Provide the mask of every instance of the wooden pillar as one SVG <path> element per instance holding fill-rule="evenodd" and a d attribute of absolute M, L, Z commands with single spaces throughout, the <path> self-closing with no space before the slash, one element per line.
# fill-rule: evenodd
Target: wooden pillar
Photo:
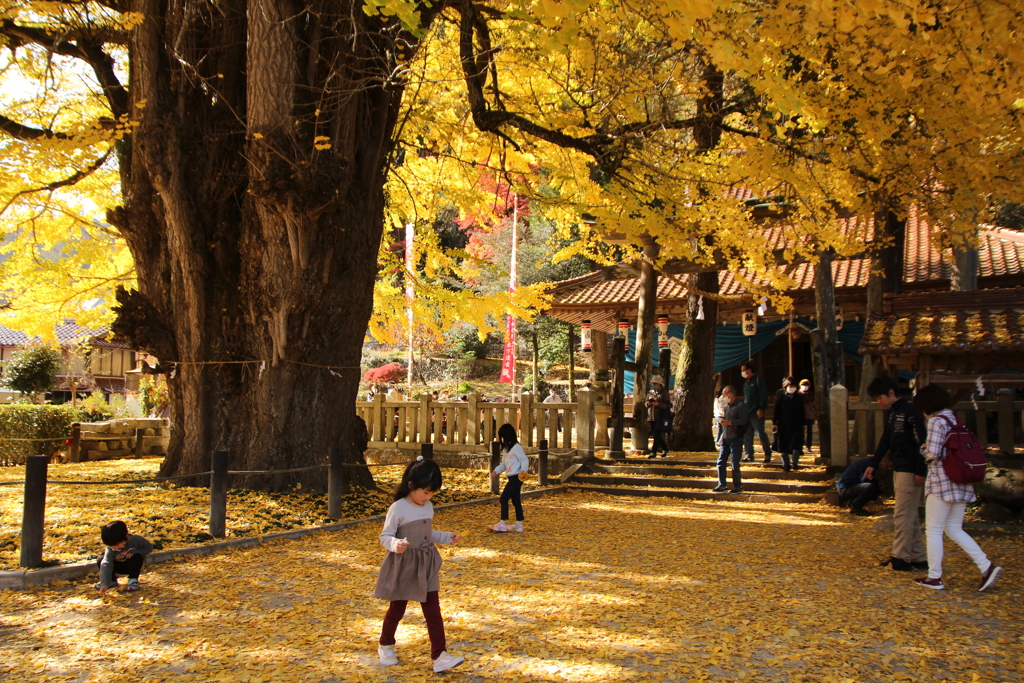
<path fill-rule="evenodd" d="M 549 453 L 547 440 L 542 439 L 539 443 L 539 462 L 538 466 L 539 482 L 541 486 L 546 486 L 548 483 L 548 459 Z"/>
<path fill-rule="evenodd" d="M 568 356 L 569 360 L 568 375 L 568 402 L 572 403 L 576 403 L 575 370 L 575 326 L 569 323 L 568 330 Z"/>
<path fill-rule="evenodd" d="M 42 563 L 45 522 L 45 510 L 49 456 L 43 455 L 31 455 L 26 458 L 20 556 L 20 566 L 28 568 L 39 567 Z"/>
<path fill-rule="evenodd" d="M 499 465 L 501 460 L 501 447 L 499 441 L 494 441 L 490 443 L 490 465 L 489 470 L 490 484 L 490 490 L 493 495 L 499 495 L 499 477 L 494 476 L 490 476 Z"/>
<path fill-rule="evenodd" d="M 341 447 L 332 447 L 329 452 L 328 506 L 328 515 L 331 519 L 338 520 L 342 517 L 342 500 L 345 492 L 343 455 Z"/>
<path fill-rule="evenodd" d="M 479 404 L 479 394 L 476 392 L 469 394 L 467 407 L 468 419 L 465 429 L 468 436 L 468 443 L 471 445 L 478 445 L 481 443 L 480 438 L 480 425 L 481 427 Z"/>
<path fill-rule="evenodd" d="M 595 449 L 594 414 L 594 393 L 589 389 L 583 388 L 578 393 L 576 427 L 577 449 L 583 456 L 592 457 Z M 565 428 L 568 433 L 572 427 L 571 421 L 566 420 Z"/>
<path fill-rule="evenodd" d="M 608 348 L 608 334 L 602 330 L 593 329 L 592 334 L 592 345 L 591 358 L 590 381 L 593 382 L 598 381 L 598 371 L 609 369 Z"/>
<path fill-rule="evenodd" d="M 1014 444 L 1013 391 L 1008 388 L 997 389 L 996 396 L 998 414 L 997 418 L 999 447 L 1005 456 L 1014 456 Z"/>
<path fill-rule="evenodd" d="M 530 392 L 522 392 L 520 398 L 520 425 L 519 432 L 520 440 L 525 447 L 532 447 L 534 443 L 534 421 L 533 416 L 534 402 L 533 398 L 534 394 Z"/>
<path fill-rule="evenodd" d="M 624 382 L 625 360 L 625 341 L 621 338 L 615 338 L 610 358 L 612 374 L 611 400 L 612 416 L 612 435 L 609 447 L 609 456 L 615 459 L 621 459 L 625 457 L 623 449 L 624 414 Z"/>
<path fill-rule="evenodd" d="M 828 459 L 831 451 L 829 393 L 832 386 L 838 382 L 838 372 L 842 357 L 836 359 L 838 344 L 835 315 L 835 298 L 832 271 L 833 254 L 829 249 L 818 250 L 819 261 L 816 265 L 814 278 L 816 311 L 818 328 L 811 333 L 814 375 L 815 393 L 818 398 L 818 420 L 821 456 Z"/>
<path fill-rule="evenodd" d="M 228 461 L 229 451 L 219 450 L 213 452 L 211 469 L 209 531 L 210 535 L 217 538 L 223 538 L 226 534 L 226 515 L 227 495 Z"/>

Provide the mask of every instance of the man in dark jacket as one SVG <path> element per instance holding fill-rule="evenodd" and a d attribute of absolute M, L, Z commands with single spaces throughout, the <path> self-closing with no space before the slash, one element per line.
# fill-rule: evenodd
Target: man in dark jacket
<path fill-rule="evenodd" d="M 763 447 L 765 464 L 770 462 L 772 452 L 770 438 L 765 429 L 764 413 L 767 408 L 769 395 L 766 381 L 756 371 L 752 361 L 748 361 L 741 364 L 741 373 L 746 379 L 743 388 L 743 401 L 745 405 L 749 426 L 744 437 L 744 445 L 746 454 L 745 461 L 754 461 L 754 432 L 756 431 Z"/>
<path fill-rule="evenodd" d="M 868 393 L 880 405 L 889 410 L 885 428 L 870 464 L 864 471 L 865 480 L 874 479 L 873 474 L 887 453 L 891 453 L 894 473 L 895 506 L 894 511 L 894 536 L 891 558 L 882 564 L 890 564 L 894 570 L 927 569 L 927 559 L 918 510 L 923 501 L 923 487 L 928 468 L 920 451 L 920 445 L 926 441 L 926 428 L 924 420 L 910 401 L 898 396 L 898 385 L 890 376 L 880 376 L 868 385 Z"/>

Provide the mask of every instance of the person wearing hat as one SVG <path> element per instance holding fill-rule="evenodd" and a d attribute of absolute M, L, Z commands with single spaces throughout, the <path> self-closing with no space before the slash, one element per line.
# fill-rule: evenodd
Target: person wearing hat
<path fill-rule="evenodd" d="M 654 375 L 650 381 L 650 388 L 647 395 L 646 404 L 649 410 L 649 420 L 650 430 L 653 437 L 653 449 L 648 458 L 654 458 L 661 454 L 667 458 L 669 450 L 665 438 L 665 434 L 671 432 L 671 402 L 664 378 L 659 375 Z"/>
<path fill-rule="evenodd" d="M 808 453 L 811 449 L 813 426 L 816 420 L 817 409 L 814 391 L 813 391 L 810 380 L 803 378 L 800 382 L 798 391 L 804 400 L 805 410 L 805 421 L 806 435 L 804 439 L 804 444 Z"/>

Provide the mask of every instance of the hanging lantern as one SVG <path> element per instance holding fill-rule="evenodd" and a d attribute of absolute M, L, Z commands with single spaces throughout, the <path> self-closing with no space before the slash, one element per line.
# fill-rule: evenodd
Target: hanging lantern
<path fill-rule="evenodd" d="M 741 320 L 741 328 L 744 336 L 752 336 L 756 335 L 757 329 L 757 317 L 754 310 L 748 310 L 743 312 Z"/>
<path fill-rule="evenodd" d="M 667 317 L 662 316 L 658 318 L 657 322 L 659 333 L 659 339 L 658 344 L 659 348 L 663 348 L 668 347 L 669 342 L 668 339 L 668 334 L 669 322 Z"/>
<path fill-rule="evenodd" d="M 627 319 L 620 319 L 617 325 L 617 334 L 625 339 L 625 344 L 624 348 L 627 352 L 629 349 L 629 334 L 630 324 Z"/>
<path fill-rule="evenodd" d="M 581 344 L 583 352 L 592 352 L 592 328 L 590 320 L 583 320 L 581 324 Z"/>
<path fill-rule="evenodd" d="M 836 330 L 838 331 L 842 329 L 843 325 L 843 314 L 841 308 L 837 307 L 835 308 L 836 315 Z"/>

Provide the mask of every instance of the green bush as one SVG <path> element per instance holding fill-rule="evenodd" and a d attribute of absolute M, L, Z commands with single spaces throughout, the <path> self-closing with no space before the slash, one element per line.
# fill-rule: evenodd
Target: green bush
<path fill-rule="evenodd" d="M 56 386 L 58 375 L 63 367 L 63 359 L 60 349 L 41 344 L 27 346 L 13 354 L 4 369 L 4 381 L 8 387 L 23 394 L 45 393 Z"/>
<path fill-rule="evenodd" d="M 0 406 L 0 465 L 7 466 L 24 464 L 27 455 L 45 455 L 52 456 L 64 449 L 66 440 L 70 438 L 72 423 L 83 421 L 81 411 L 67 404 L 57 405 L 14 404 Z M 13 441 L 9 439 L 48 439 L 45 441 Z"/>
<path fill-rule="evenodd" d="M 79 409 L 81 416 L 80 422 L 101 422 L 111 420 L 118 416 L 115 407 L 109 404 L 101 391 L 94 391 L 89 397 L 80 402 Z"/>

